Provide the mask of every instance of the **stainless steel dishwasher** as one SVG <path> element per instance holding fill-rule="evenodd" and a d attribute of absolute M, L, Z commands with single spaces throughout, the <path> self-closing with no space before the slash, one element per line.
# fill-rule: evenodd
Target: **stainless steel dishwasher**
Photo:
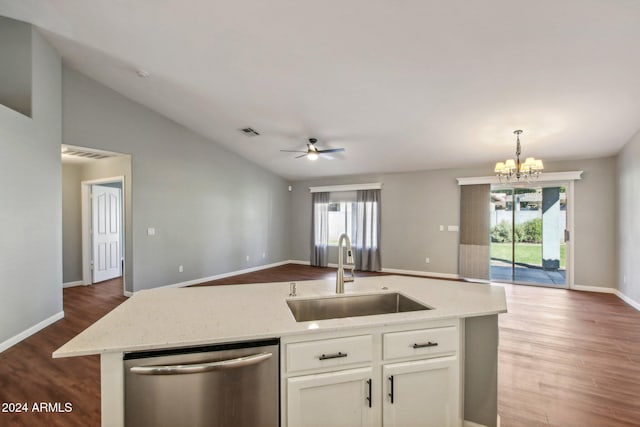
<path fill-rule="evenodd" d="M 125 377 L 125 427 L 279 427 L 279 339 L 266 340 L 147 352 L 126 353 L 124 357 Z"/>

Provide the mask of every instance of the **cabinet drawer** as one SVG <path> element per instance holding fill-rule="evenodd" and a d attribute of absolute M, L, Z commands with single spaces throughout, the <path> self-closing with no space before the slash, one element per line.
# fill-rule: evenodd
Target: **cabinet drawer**
<path fill-rule="evenodd" d="M 436 328 L 384 334 L 383 339 L 383 356 L 385 360 L 392 359 L 416 356 L 445 353 L 449 353 L 457 351 L 458 345 L 457 327 L 451 326 L 449 327 Z"/>
<path fill-rule="evenodd" d="M 358 336 L 312 341 L 288 344 L 286 352 L 287 358 L 287 371 L 291 372 L 324 368 L 333 368 L 337 366 L 368 362 L 372 361 L 372 352 L 373 340 L 371 335 L 362 335 Z"/>

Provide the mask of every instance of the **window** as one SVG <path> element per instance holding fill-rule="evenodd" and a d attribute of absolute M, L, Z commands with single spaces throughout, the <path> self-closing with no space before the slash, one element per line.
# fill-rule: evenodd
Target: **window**
<path fill-rule="evenodd" d="M 328 242 L 329 246 L 337 246 L 340 235 L 346 233 L 351 237 L 353 236 L 352 229 L 352 215 L 355 202 L 343 202 L 331 202 L 328 206 L 328 215 L 329 219 L 328 224 Z"/>
<path fill-rule="evenodd" d="M 352 248 L 355 252 L 355 268 L 360 270 L 373 271 L 380 271 L 381 266 L 379 246 L 380 230 L 380 190 L 376 189 L 366 190 L 330 192 L 312 192 L 312 236 L 310 264 L 316 266 L 328 266 L 328 248 L 338 246 L 340 235 L 345 233 L 349 236 Z"/>

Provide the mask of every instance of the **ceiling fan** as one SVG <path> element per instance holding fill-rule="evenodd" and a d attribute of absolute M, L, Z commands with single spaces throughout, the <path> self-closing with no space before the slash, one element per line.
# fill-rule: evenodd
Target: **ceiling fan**
<path fill-rule="evenodd" d="M 306 156 L 308 159 L 313 161 L 318 159 L 319 155 L 326 155 L 330 153 L 344 152 L 345 150 L 344 148 L 328 149 L 323 150 L 319 150 L 315 145 L 318 139 L 315 138 L 308 138 L 307 151 L 293 150 L 280 150 L 281 152 L 285 152 L 304 153 L 294 158 L 301 158 Z"/>

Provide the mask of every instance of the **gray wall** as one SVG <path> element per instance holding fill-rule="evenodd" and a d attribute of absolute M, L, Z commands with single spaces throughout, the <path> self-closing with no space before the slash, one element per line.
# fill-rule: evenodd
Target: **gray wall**
<path fill-rule="evenodd" d="M 558 162 L 553 164 L 554 170 L 584 170 L 583 179 L 575 182 L 574 216 L 575 220 L 573 240 L 575 253 L 575 284 L 583 286 L 610 287 L 615 289 L 617 281 L 617 214 L 616 210 L 617 202 L 616 157 Z"/>
<path fill-rule="evenodd" d="M 131 291 L 133 278 L 132 237 L 130 231 L 132 227 L 131 156 L 123 156 L 91 161 L 83 164 L 62 164 L 63 190 L 63 283 L 82 281 L 82 251 L 81 206 L 81 182 L 120 176 L 125 176 L 124 207 L 125 205 L 124 218 L 125 242 L 123 246 L 125 255 L 125 270 L 127 290 Z M 120 189 L 120 183 L 114 184 Z"/>
<path fill-rule="evenodd" d="M 11 184 L 2 186 L 0 192 L 0 221 L 3 231 L 0 241 L 0 343 L 62 311 L 61 198 L 61 177 L 60 156 L 61 132 L 61 61 L 56 52 L 49 46 L 38 32 L 31 29 L 31 46 L 33 93 L 33 119 L 0 105 L 0 149 L 1 155 L 0 181 Z"/>
<path fill-rule="evenodd" d="M 62 164 L 62 249 L 63 271 L 63 283 L 82 281 L 82 245 L 81 222 L 81 194 L 80 190 L 81 172 L 81 165 L 73 164 Z"/>
<path fill-rule="evenodd" d="M 618 201 L 618 251 L 619 255 L 618 270 L 618 289 L 627 296 L 640 304 L 640 255 L 640 132 L 638 132 L 624 148 L 617 157 L 619 194 Z"/>
<path fill-rule="evenodd" d="M 292 196 L 291 259 L 308 261 L 310 249 L 310 200 L 309 186 L 349 184 L 371 182 L 382 182 L 382 212 L 381 251 L 383 268 L 387 268 L 453 274 L 458 274 L 458 233 L 446 231 L 446 225 L 459 225 L 459 190 L 456 177 L 489 176 L 493 167 L 489 165 L 483 168 L 438 170 L 391 174 L 352 176 L 294 182 Z M 583 179 L 575 183 L 575 284 L 585 286 L 615 287 L 616 267 L 616 211 L 616 180 L 615 157 L 606 158 L 546 163 L 546 171 L 584 170 Z M 337 262 L 333 251 L 330 255 L 330 262 Z M 439 231 L 439 225 L 445 225 L 445 231 Z M 430 257 L 430 264 L 425 263 L 425 257 Z"/>
<path fill-rule="evenodd" d="M 27 116 L 31 118 L 32 108 L 32 54 L 31 45 L 32 41 L 31 26 L 24 23 L 0 16 L 0 51 L 2 60 L 0 62 L 0 104 Z"/>
<path fill-rule="evenodd" d="M 63 68 L 63 139 L 66 144 L 132 154 L 132 221 L 133 291 L 176 283 L 286 260 L 289 254 L 290 195 L 285 180 L 173 122 L 132 101 L 72 69 Z M 147 236 L 147 227 L 155 227 L 156 236 Z M 178 265 L 184 265 L 184 273 L 178 273 Z"/>

